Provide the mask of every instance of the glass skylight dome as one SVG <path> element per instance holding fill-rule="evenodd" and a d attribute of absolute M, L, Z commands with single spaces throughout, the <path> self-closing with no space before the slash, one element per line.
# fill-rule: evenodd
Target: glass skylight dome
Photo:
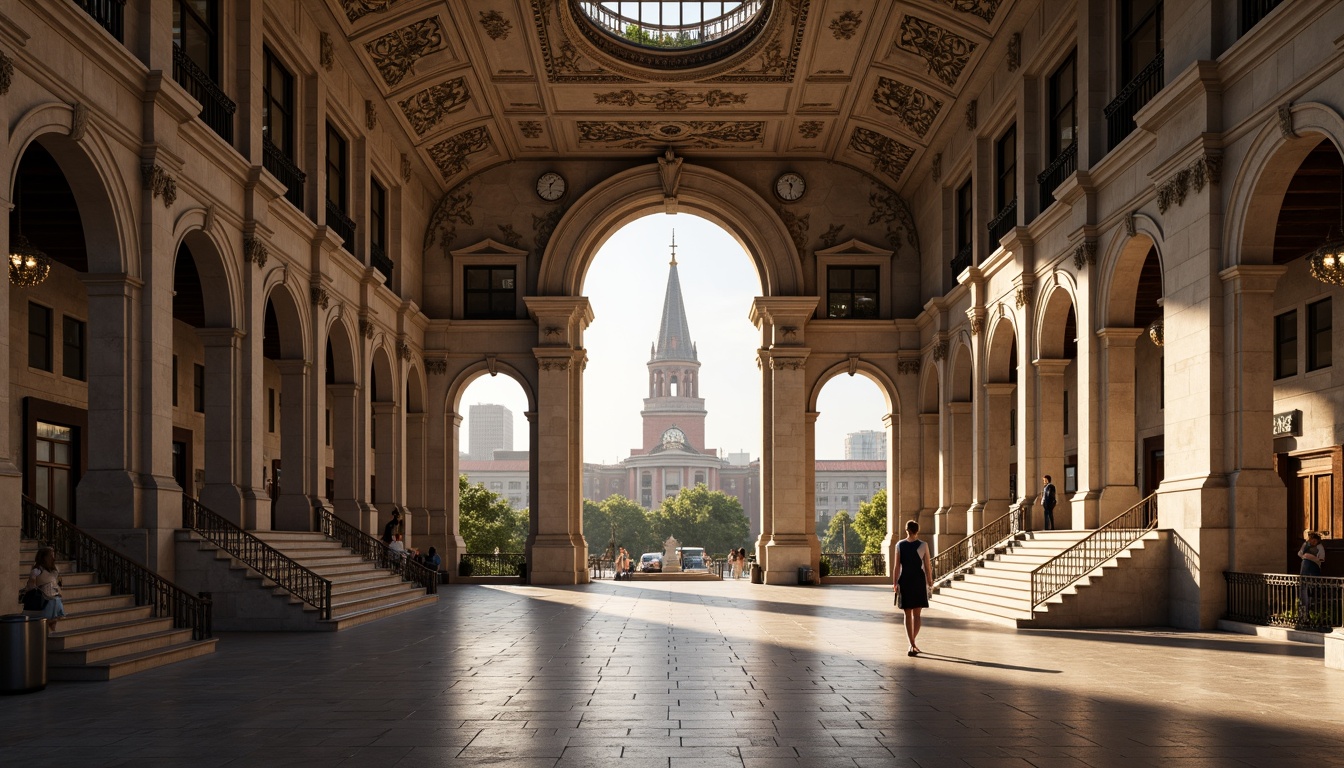
<path fill-rule="evenodd" d="M 578 0 L 577 4 L 589 21 L 608 34 L 628 44 L 659 50 L 684 49 L 707 45 L 725 39 L 755 22 L 767 4 L 767 0 L 747 0 L 743 2 L 712 2 L 705 0 L 683 0 L 679 2 L 635 2 Z"/>

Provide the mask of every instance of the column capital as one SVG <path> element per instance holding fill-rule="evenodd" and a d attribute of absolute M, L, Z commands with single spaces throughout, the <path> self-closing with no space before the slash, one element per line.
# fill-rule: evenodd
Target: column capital
<path fill-rule="evenodd" d="M 1075 362 L 1071 359 L 1063 358 L 1059 359 L 1039 358 L 1032 361 L 1033 365 L 1037 368 L 1039 376 L 1062 376 L 1069 364 Z"/>
<path fill-rule="evenodd" d="M 1010 382 L 993 382 L 984 384 L 982 388 L 986 394 L 992 397 L 997 396 L 1011 396 L 1016 388 L 1018 384 Z"/>
<path fill-rule="evenodd" d="M 398 407 L 397 402 L 381 401 L 374 401 L 371 405 L 372 412 L 376 415 L 383 415 L 396 414 Z"/>
<path fill-rule="evenodd" d="M 749 318 L 755 327 L 767 333 L 771 346 L 801 346 L 804 342 L 804 333 L 806 322 L 815 312 L 820 302 L 820 297 L 757 297 L 753 302 Z"/>
<path fill-rule="evenodd" d="M 969 401 L 948 401 L 946 404 L 949 413 L 958 414 L 971 414 L 973 402 Z"/>
<path fill-rule="evenodd" d="M 589 299 L 581 296 L 534 296 L 523 298 L 529 314 L 538 324 L 538 345 L 551 347 L 566 346 L 576 348 L 582 344 L 582 333 L 595 318 Z"/>
<path fill-rule="evenodd" d="M 338 383 L 327 385 L 327 389 L 336 397 L 353 397 L 357 396 L 361 389 L 358 384 L 350 383 Z"/>
<path fill-rule="evenodd" d="M 1115 348 L 1134 347 L 1137 340 L 1144 335 L 1145 329 L 1122 327 L 1107 327 L 1099 330 L 1095 333 L 1102 341 L 1104 346 L 1108 348 L 1115 347 Z"/>
<path fill-rule="evenodd" d="M 810 352 L 809 348 L 789 347 L 784 349 L 774 348 L 762 351 L 762 357 L 768 360 L 771 370 L 777 370 L 800 371 L 804 369 Z"/>
<path fill-rule="evenodd" d="M 808 424 L 815 424 L 821 413 L 814 411 L 807 411 L 805 414 L 805 418 Z"/>
<path fill-rule="evenodd" d="M 301 359 L 282 359 L 273 361 L 277 369 L 282 376 L 291 375 L 305 375 L 309 372 L 311 365 L 307 360 Z"/>
<path fill-rule="evenodd" d="M 238 329 L 231 328 L 197 328 L 196 332 L 205 347 L 239 347 L 245 335 Z"/>
<path fill-rule="evenodd" d="M 1219 272 L 1219 277 L 1226 283 L 1231 283 L 1235 293 L 1273 293 L 1279 279 L 1289 268 L 1285 265 L 1256 265 L 1239 265 L 1225 269 Z"/>

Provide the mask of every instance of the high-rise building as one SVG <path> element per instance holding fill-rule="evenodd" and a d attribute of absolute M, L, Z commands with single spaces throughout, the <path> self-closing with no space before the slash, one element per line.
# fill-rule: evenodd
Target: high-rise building
<path fill-rule="evenodd" d="M 507 407 L 495 404 L 476 404 L 469 407 L 469 439 L 468 452 L 470 460 L 485 461 L 493 459 L 495 450 L 513 451 L 513 414 Z"/>
<path fill-rule="evenodd" d="M 845 460 L 884 461 L 887 457 L 887 436 L 885 432 L 874 430 L 864 430 L 847 434 L 844 440 L 844 456 Z"/>

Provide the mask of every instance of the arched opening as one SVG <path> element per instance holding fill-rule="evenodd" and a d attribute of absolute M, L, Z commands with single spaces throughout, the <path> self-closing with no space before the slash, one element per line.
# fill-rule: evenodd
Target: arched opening
<path fill-rule="evenodd" d="M 1033 507 L 1033 529 L 1068 529 L 1080 526 L 1082 521 L 1073 517 L 1070 497 L 1077 489 L 1078 438 L 1077 411 L 1077 383 L 1078 327 L 1072 297 L 1063 287 L 1057 286 L 1048 293 L 1038 320 L 1039 358 L 1035 360 L 1039 388 L 1037 440 L 1038 470 L 1042 476 L 1034 487 L 1042 489 L 1047 481 L 1055 486 L 1058 502 L 1050 518 L 1046 517 L 1039 500 Z"/>
<path fill-rule="evenodd" d="M 336 319 L 327 330 L 324 357 L 324 381 L 326 400 L 323 416 L 323 433 L 322 452 L 324 456 L 322 485 L 324 497 L 337 516 L 363 530 L 369 530 L 375 524 L 367 503 L 367 486 L 360 470 L 359 451 L 365 442 L 360 424 L 362 395 L 359 383 L 358 346 L 355 336 L 344 320 Z"/>
<path fill-rule="evenodd" d="M 815 398 L 815 426 L 813 432 L 815 530 L 820 542 L 822 576 L 886 576 L 887 552 L 895 502 L 892 492 L 896 451 L 895 418 L 891 404 L 892 395 L 883 390 L 884 383 L 861 368 L 852 375 L 835 375 L 825 380 Z"/>
<path fill-rule="evenodd" d="M 940 371 L 937 363 L 930 362 L 923 366 L 923 377 L 920 389 L 919 413 L 921 457 L 920 469 L 921 487 L 921 507 L 918 521 L 923 526 L 932 521 L 934 538 L 933 549 L 937 551 L 962 537 L 965 531 L 958 530 L 965 517 L 959 520 L 947 514 L 947 489 L 945 481 L 948 457 L 942 449 L 943 433 L 942 429 Z"/>
<path fill-rule="evenodd" d="M 451 408 L 458 454 L 450 459 L 450 469 L 457 469 L 452 477 L 455 515 L 451 515 L 450 540 L 454 560 L 444 560 L 456 573 L 472 576 L 518 576 L 533 532 L 535 487 L 532 456 L 533 408 L 528 393 L 512 375 L 497 375 L 486 370 L 471 372 L 459 388 Z M 461 562 L 471 563 L 464 572 Z"/>
<path fill-rule="evenodd" d="M 287 286 L 277 285 L 271 289 L 266 304 L 263 329 L 263 421 L 264 425 L 263 456 L 264 483 L 271 501 L 271 520 L 263 520 L 260 512 L 255 528 L 305 531 L 314 529 L 312 506 L 316 499 L 316 489 L 307 460 L 307 443 L 312 427 L 308 422 L 308 378 L 310 374 L 304 343 L 303 321 L 299 302 Z"/>
<path fill-rule="evenodd" d="M 369 533 L 381 530 L 391 518 L 394 511 L 401 511 L 402 487 L 399 461 L 403 453 L 401 443 L 402 438 L 400 406 L 396 396 L 399 390 L 397 369 L 388 350 L 382 345 L 373 350 L 369 376 L 369 424 L 368 437 L 369 497 L 377 517 L 373 526 L 364 528 Z M 411 529 L 403 519 L 403 530 Z"/>
<path fill-rule="evenodd" d="M 994 520 L 1008 513 L 1010 505 L 1019 499 L 1018 447 L 1017 400 L 1018 373 L 1016 329 L 1007 317 L 1001 317 L 992 322 L 989 333 L 985 361 L 986 370 L 984 387 L 987 448 L 988 452 L 984 488 L 984 517 L 986 522 Z"/>
<path fill-rule="evenodd" d="M 949 515 L 963 518 L 955 523 L 958 534 L 978 530 L 982 522 L 982 509 L 973 503 L 976 499 L 973 485 L 975 460 L 974 453 L 975 416 L 973 354 L 969 344 L 957 340 L 953 345 L 953 361 L 948 382 L 949 401 L 946 405 L 950 423 L 948 441 L 951 456 L 948 467 L 950 490 Z"/>

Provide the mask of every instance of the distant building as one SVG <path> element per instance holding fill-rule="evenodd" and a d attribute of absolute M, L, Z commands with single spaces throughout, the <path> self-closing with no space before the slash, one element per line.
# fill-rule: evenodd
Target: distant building
<path fill-rule="evenodd" d="M 513 451 L 513 414 L 506 406 L 492 404 L 477 404 L 469 407 L 469 435 L 468 456 L 473 461 L 487 461 L 492 459 L 496 450 Z"/>
<path fill-rule="evenodd" d="M 844 440 L 844 455 L 846 460 L 875 461 L 885 461 L 887 457 L 887 435 L 885 431 L 865 430 L 847 434 Z"/>
<path fill-rule="evenodd" d="M 856 515 L 861 504 L 870 500 L 875 493 L 886 486 L 886 460 L 815 460 L 815 515 L 818 531 L 825 530 L 833 517 L 841 511 L 848 511 L 851 517 Z"/>
<path fill-rule="evenodd" d="M 530 462 L 526 452 L 500 452 L 495 459 L 481 461 L 467 460 L 459 462 L 459 471 L 467 477 L 469 485 L 480 483 L 486 488 L 502 497 L 515 509 L 529 508 L 530 480 L 529 470 Z M 517 454 L 522 454 L 522 458 L 517 458 Z"/>

